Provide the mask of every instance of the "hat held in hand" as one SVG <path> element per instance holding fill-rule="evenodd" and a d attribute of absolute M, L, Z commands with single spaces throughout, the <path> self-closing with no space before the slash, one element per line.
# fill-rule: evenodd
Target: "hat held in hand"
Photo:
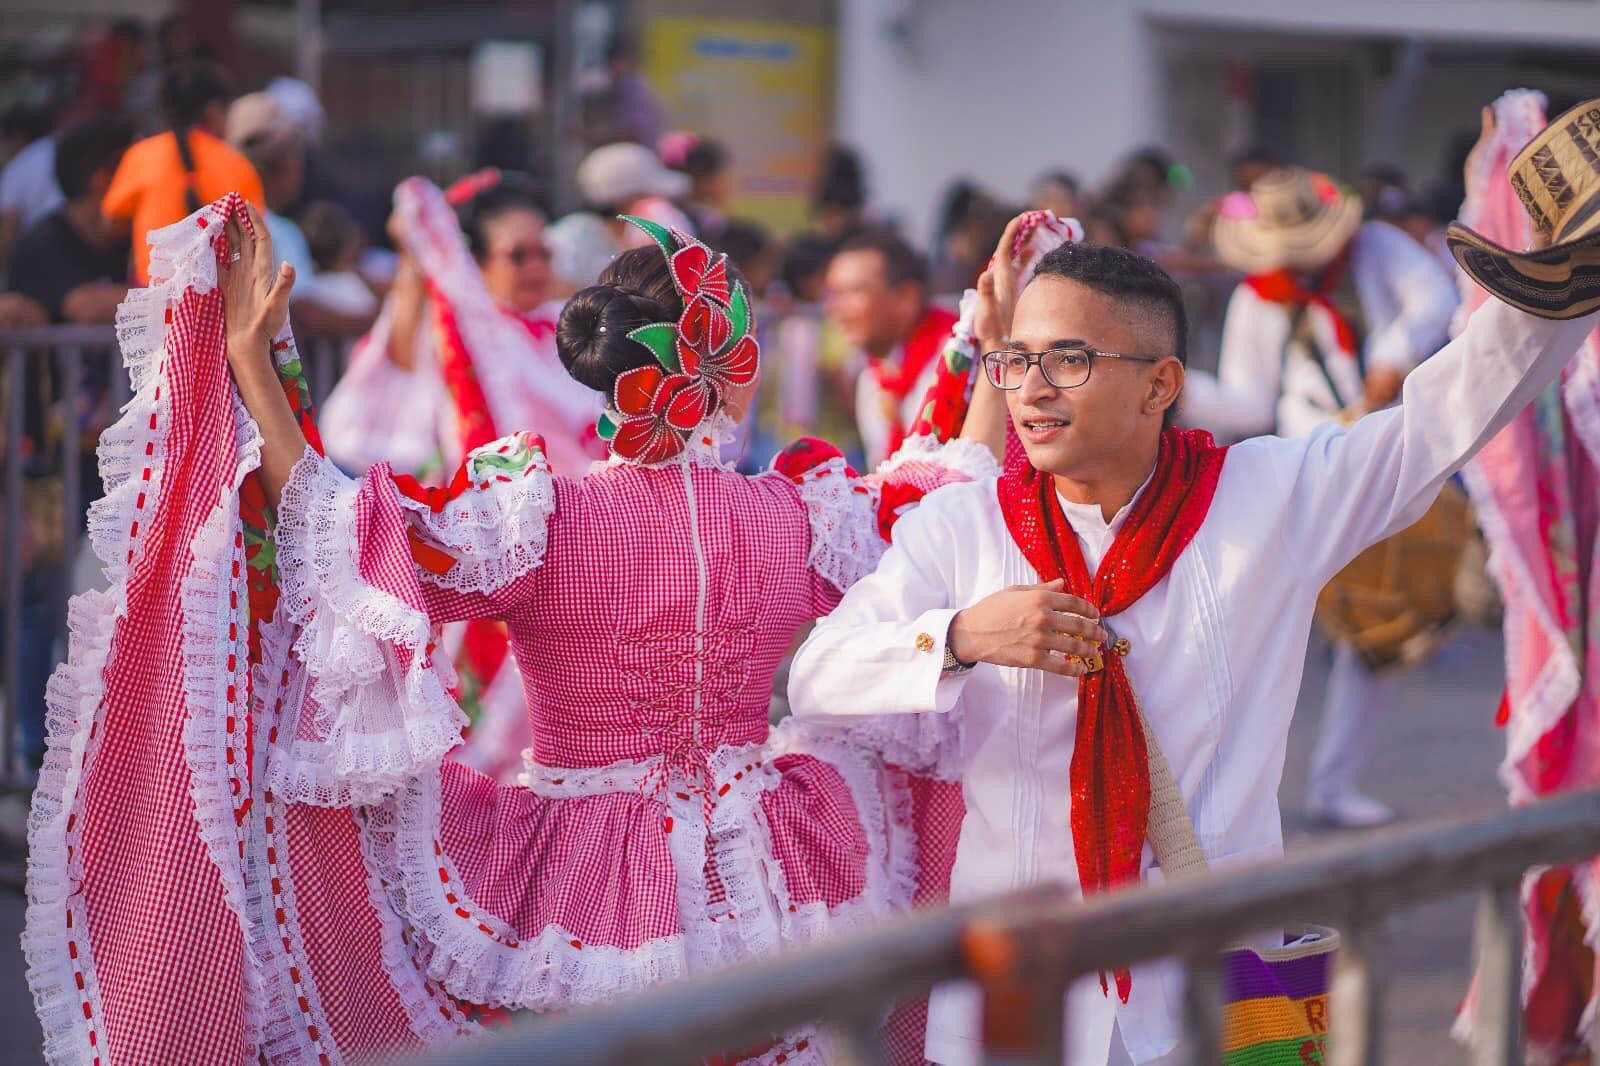
<path fill-rule="evenodd" d="M 1499 245 L 1457 222 L 1447 232 L 1448 246 L 1462 268 L 1480 285 L 1501 300 L 1534 315 L 1551 319 L 1572 319 L 1600 309 L 1600 98 L 1582 103 L 1554 120 L 1522 149 L 1509 166 L 1509 180 L 1535 225 L 1551 237 L 1551 246 L 1523 253 Z"/>

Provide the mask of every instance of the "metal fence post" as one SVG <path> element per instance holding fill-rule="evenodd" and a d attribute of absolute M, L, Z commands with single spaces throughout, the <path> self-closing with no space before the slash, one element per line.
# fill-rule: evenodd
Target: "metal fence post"
<path fill-rule="evenodd" d="M 1381 997 L 1383 978 L 1378 952 L 1383 930 L 1381 923 L 1362 915 L 1351 920 L 1342 932 L 1329 1001 L 1331 1066 L 1370 1066 L 1381 1062 Z"/>
<path fill-rule="evenodd" d="M 1473 1066 L 1500 1066 L 1521 1061 L 1522 967 L 1522 916 L 1518 881 L 1495 883 L 1481 892 L 1479 899 L 1474 934 L 1477 980 L 1477 1009 L 1472 1044 Z"/>
<path fill-rule="evenodd" d="M 1223 1004 L 1219 959 L 1216 955 L 1195 956 L 1188 960 L 1183 1008 L 1184 1028 L 1183 1048 L 1188 1066 L 1214 1066 L 1222 1061 L 1221 1015 Z"/>
<path fill-rule="evenodd" d="M 5 707 L 0 719 L 0 783 L 10 782 L 15 774 L 16 733 L 22 688 L 21 667 L 22 583 L 22 524 L 25 520 L 22 505 L 22 439 L 25 381 L 25 352 L 21 346 L 13 346 L 7 351 L 5 385 L 6 413 L 5 491 L 4 580 L 4 639 Z"/>

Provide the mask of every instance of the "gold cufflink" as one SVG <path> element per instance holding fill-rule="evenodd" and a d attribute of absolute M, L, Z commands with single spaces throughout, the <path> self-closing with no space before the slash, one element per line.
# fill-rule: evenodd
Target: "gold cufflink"
<path fill-rule="evenodd" d="M 931 652 L 935 645 L 934 638 L 929 634 L 924 632 L 918 634 L 915 640 L 915 645 L 917 650 L 924 653 Z"/>

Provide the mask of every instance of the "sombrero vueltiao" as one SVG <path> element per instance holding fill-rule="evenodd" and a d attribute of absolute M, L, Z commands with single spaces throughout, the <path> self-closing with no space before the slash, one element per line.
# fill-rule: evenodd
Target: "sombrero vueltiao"
<path fill-rule="evenodd" d="M 1260 274 L 1281 269 L 1316 270 L 1326 266 L 1344 249 L 1362 222 L 1362 204 L 1360 198 L 1343 190 L 1328 176 L 1292 166 L 1270 172 L 1254 183 L 1248 193 L 1234 193 L 1223 199 L 1213 229 L 1213 240 L 1219 257 L 1228 265 L 1247 274 Z"/>
<path fill-rule="evenodd" d="M 1553 319 L 1574 319 L 1600 308 L 1600 99 L 1587 101 L 1559 116 L 1528 143 L 1509 165 L 1510 182 L 1536 225 L 1551 235 L 1551 247 L 1522 253 L 1500 246 L 1457 222 L 1447 232 L 1448 246 L 1460 265 L 1476 282 L 1503 301 L 1535 315 Z"/>

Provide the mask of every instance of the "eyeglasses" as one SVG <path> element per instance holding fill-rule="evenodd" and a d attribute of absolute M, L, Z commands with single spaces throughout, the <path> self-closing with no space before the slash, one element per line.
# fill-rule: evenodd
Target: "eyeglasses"
<path fill-rule="evenodd" d="M 1012 350 L 999 350 L 986 353 L 983 358 L 986 376 L 993 387 L 1012 392 L 1022 387 L 1030 367 L 1037 365 L 1046 382 L 1056 388 L 1065 389 L 1079 387 L 1089 380 L 1094 361 L 1101 358 L 1121 359 L 1149 363 L 1159 362 L 1165 357 L 1100 351 L 1086 346 L 1070 346 L 1049 349 L 1038 354 Z"/>
<path fill-rule="evenodd" d="M 553 256 L 551 252 L 545 245 L 518 245 L 497 254 L 509 261 L 513 268 L 519 269 L 530 260 L 549 262 Z"/>

